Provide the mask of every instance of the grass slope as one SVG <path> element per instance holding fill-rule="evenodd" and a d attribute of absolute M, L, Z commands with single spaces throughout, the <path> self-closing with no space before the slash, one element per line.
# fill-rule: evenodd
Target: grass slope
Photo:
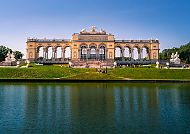
<path fill-rule="evenodd" d="M 168 69 L 144 68 L 122 68 L 108 69 L 108 74 L 97 73 L 95 69 L 91 69 L 85 68 L 81 69 L 77 69 L 65 67 L 55 66 L 33 66 L 35 67 L 25 68 L 0 68 L 0 79 L 6 78 L 15 79 L 23 78 L 30 79 L 80 79 L 99 80 L 103 79 L 107 80 L 132 79 L 175 79 L 190 80 L 190 70 L 188 69 Z"/>

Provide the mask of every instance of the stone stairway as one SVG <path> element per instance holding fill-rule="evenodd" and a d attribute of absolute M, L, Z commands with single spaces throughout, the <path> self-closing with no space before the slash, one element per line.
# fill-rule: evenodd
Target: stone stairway
<path fill-rule="evenodd" d="M 78 60 L 74 60 L 76 61 L 71 61 L 72 63 L 72 67 L 77 68 L 100 68 L 109 67 L 113 67 L 113 65 L 114 61 L 112 60 L 106 60 L 102 61 L 98 60 L 88 60 L 84 61 Z"/>

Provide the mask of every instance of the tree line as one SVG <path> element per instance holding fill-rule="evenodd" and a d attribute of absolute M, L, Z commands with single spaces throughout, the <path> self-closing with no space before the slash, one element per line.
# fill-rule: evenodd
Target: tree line
<path fill-rule="evenodd" d="M 0 46 L 0 62 L 4 61 L 7 56 L 7 54 L 9 51 L 15 55 L 15 59 L 17 60 L 22 59 L 23 55 L 20 51 L 14 51 L 11 49 L 5 46 L 1 45 Z"/>
<path fill-rule="evenodd" d="M 175 47 L 170 49 L 164 49 L 159 55 L 159 59 L 162 60 L 169 60 L 171 58 L 171 54 L 174 53 L 178 52 L 179 56 L 179 57 L 181 60 L 183 62 L 187 64 L 189 64 L 190 62 L 190 42 L 184 45 L 181 45 L 179 48 Z"/>

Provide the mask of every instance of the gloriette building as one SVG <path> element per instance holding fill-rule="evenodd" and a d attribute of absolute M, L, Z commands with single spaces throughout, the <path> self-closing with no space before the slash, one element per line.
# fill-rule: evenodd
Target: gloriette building
<path fill-rule="evenodd" d="M 158 60 L 159 56 L 159 40 L 119 40 L 115 39 L 114 35 L 113 34 L 109 34 L 104 30 L 97 31 L 95 26 L 92 26 L 89 32 L 85 29 L 82 29 L 80 33 L 75 33 L 73 34 L 71 39 L 33 39 L 27 39 L 26 56 L 27 60 L 43 63 L 65 63 L 69 61 L 77 62 L 84 61 L 82 62 L 89 61 L 116 61 L 114 60 L 134 61 L 134 54 L 134 49 L 137 49 L 138 54 L 138 58 L 135 59 L 135 61 L 138 60 Z M 71 52 L 69 58 L 65 57 L 66 53 L 65 51 L 67 47 L 69 47 Z M 61 57 L 57 58 L 57 49 L 61 47 Z M 146 57 L 145 55 L 143 59 L 143 54 L 141 50 L 146 49 Z M 119 57 L 117 56 L 116 58 L 116 49 L 120 51 Z M 43 55 L 39 56 L 40 47 L 43 51 Z M 47 56 L 50 55 L 48 50 L 50 48 L 52 49 L 51 53 L 51 58 Z M 127 50 L 129 52 L 128 56 L 127 58 L 125 54 Z"/>

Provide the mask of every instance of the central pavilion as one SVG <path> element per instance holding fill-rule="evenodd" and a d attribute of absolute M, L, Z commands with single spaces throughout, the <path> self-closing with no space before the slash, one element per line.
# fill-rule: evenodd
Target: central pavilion
<path fill-rule="evenodd" d="M 75 33 L 73 34 L 71 39 L 35 39 L 37 38 L 27 39 L 27 41 L 26 56 L 28 60 L 37 62 L 46 63 L 64 63 L 70 61 L 74 63 L 76 62 L 85 61 L 100 61 L 113 62 L 116 60 L 128 61 L 141 60 L 154 60 L 154 61 L 158 60 L 159 54 L 159 40 L 119 40 L 115 39 L 114 35 L 106 32 L 105 30 L 101 29 L 97 31 L 95 26 L 92 26 L 88 32 L 86 29 L 82 29 L 79 33 Z M 70 56 L 66 58 L 66 48 L 70 47 Z M 57 58 L 57 49 L 60 48 L 61 50 L 61 57 Z M 138 55 L 137 59 L 134 59 L 134 51 L 136 48 Z M 119 56 L 116 57 L 116 48 L 120 52 Z M 39 55 L 40 51 L 41 48 L 43 51 L 43 55 L 41 56 Z M 143 49 L 145 49 L 146 53 L 147 54 L 143 55 Z M 51 53 L 50 55 L 48 49 L 52 49 Z M 128 57 L 126 57 L 126 51 L 128 51 Z"/>

